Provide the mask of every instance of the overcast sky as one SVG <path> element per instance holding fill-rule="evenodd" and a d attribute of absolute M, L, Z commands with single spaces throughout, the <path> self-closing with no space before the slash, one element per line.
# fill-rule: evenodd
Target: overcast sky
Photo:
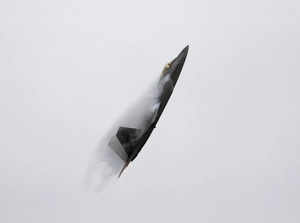
<path fill-rule="evenodd" d="M 152 222 L 201 222 L 298 223 L 300 219 L 300 101 L 300 3 L 295 0 L 263 0 L 241 1 L 236 0 L 190 1 L 150 1 L 40 0 L 7 0 L 0 3 L 0 223 L 47 223 Z M 177 55 L 187 43 L 190 49 L 181 77 L 153 135 L 137 158 L 124 173 L 120 180 L 101 193 L 87 192 L 82 185 L 88 162 L 100 139 L 130 104 L 146 90 L 168 61 Z"/>

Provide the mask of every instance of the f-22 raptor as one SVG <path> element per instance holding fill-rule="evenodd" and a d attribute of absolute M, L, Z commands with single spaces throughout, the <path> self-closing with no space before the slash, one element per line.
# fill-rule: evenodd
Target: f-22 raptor
<path fill-rule="evenodd" d="M 119 174 L 119 178 L 123 172 L 130 162 L 134 160 L 142 149 L 145 144 L 149 138 L 161 116 L 161 115 L 164 110 L 167 103 L 168 102 L 179 77 L 186 59 L 189 50 L 189 46 L 186 46 L 179 54 L 178 56 L 165 66 L 158 81 L 157 86 L 157 93 L 155 99 L 152 104 L 151 114 L 147 114 L 150 119 L 140 128 L 134 128 L 127 126 L 119 126 L 119 127 L 114 137 L 117 138 L 118 143 L 122 146 L 116 147 L 111 142 L 111 147 L 119 156 L 124 162 L 124 165 Z"/>

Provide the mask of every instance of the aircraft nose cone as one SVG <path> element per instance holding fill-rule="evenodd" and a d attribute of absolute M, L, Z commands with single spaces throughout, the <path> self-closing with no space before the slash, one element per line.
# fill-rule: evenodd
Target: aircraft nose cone
<path fill-rule="evenodd" d="M 186 58 L 189 50 L 189 45 L 187 45 L 179 54 L 176 59 L 177 61 L 178 59 L 178 63 L 180 63 L 184 64 Z"/>
<path fill-rule="evenodd" d="M 186 59 L 189 49 L 189 45 L 187 45 L 179 54 L 174 60 L 172 64 L 172 72 L 170 76 L 173 81 L 174 85 L 175 85 L 178 79 Z"/>
<path fill-rule="evenodd" d="M 187 45 L 181 52 L 179 55 L 183 54 L 183 56 L 184 54 L 186 58 L 189 48 L 189 45 Z"/>

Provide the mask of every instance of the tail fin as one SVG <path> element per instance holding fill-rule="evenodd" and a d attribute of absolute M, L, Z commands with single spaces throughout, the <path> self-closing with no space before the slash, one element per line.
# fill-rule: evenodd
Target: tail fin
<path fill-rule="evenodd" d="M 135 148 L 132 143 L 141 135 L 142 131 L 141 129 L 132 128 L 126 127 L 120 127 L 117 132 L 116 136 L 123 148 L 127 155 L 127 158 L 124 165 L 119 174 L 119 178 L 123 172 L 129 164 L 131 160 L 130 158 L 132 153 L 133 153 Z"/>
<path fill-rule="evenodd" d="M 120 178 L 121 175 L 128 165 L 129 165 L 130 161 L 129 159 L 124 165 L 120 172 L 118 176 Z"/>
<path fill-rule="evenodd" d="M 116 135 L 116 136 L 126 153 L 128 158 L 129 158 L 132 153 L 134 149 L 133 145 L 131 144 L 141 135 L 142 131 L 143 130 L 132 128 L 124 127 L 120 127 Z"/>
<path fill-rule="evenodd" d="M 119 127 L 118 131 L 116 135 L 122 145 L 127 144 L 131 142 L 137 138 L 141 133 L 142 131 L 140 129 L 125 127 Z"/>

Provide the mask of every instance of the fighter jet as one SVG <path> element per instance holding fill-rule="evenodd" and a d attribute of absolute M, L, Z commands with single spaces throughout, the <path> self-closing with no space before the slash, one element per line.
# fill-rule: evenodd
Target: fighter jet
<path fill-rule="evenodd" d="M 128 165 L 135 159 L 149 138 L 151 134 L 155 128 L 168 102 L 176 84 L 186 59 L 189 48 L 187 45 L 179 54 L 179 55 L 165 66 L 158 81 L 156 85 L 154 97 L 149 106 L 150 109 L 147 110 L 142 114 L 144 118 L 142 124 L 137 127 L 129 126 L 119 126 L 116 132 L 109 142 L 109 146 L 124 162 L 123 168 L 121 170 L 118 176 L 120 177 L 123 172 Z"/>

